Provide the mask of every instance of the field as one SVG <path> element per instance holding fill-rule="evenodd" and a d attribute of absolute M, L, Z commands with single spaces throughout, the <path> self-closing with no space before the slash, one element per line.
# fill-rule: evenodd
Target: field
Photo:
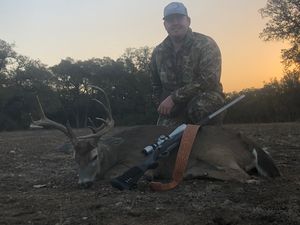
<path fill-rule="evenodd" d="M 277 123 L 275 124 L 253 124 L 225 125 L 236 130 L 242 131 L 263 146 L 267 147 L 278 167 L 282 176 L 273 180 L 259 178 L 256 182 L 243 184 L 234 182 L 227 182 L 207 180 L 197 180 L 185 181 L 172 191 L 156 193 L 146 187 L 131 191 L 120 191 L 112 188 L 108 181 L 98 181 L 89 189 L 80 189 L 77 183 L 77 175 L 76 166 L 72 153 L 59 147 L 66 139 L 59 131 L 49 130 L 38 130 L 18 132 L 0 132 L 0 225 L 23 224 L 76 225 L 101 224 L 105 225 L 114 224 L 124 225 L 129 224 L 137 225 L 141 224 L 150 225 L 178 224 L 229 225 L 269 224 L 300 225 L 300 123 Z"/>

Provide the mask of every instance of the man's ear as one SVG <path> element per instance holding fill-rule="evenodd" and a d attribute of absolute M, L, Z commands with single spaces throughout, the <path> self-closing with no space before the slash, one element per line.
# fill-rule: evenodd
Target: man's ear
<path fill-rule="evenodd" d="M 166 21 L 164 19 L 164 24 L 163 22 L 164 25 L 164 27 L 167 31 L 166 25 Z"/>
<path fill-rule="evenodd" d="M 189 26 L 191 25 L 191 18 L 187 16 L 187 18 Z"/>

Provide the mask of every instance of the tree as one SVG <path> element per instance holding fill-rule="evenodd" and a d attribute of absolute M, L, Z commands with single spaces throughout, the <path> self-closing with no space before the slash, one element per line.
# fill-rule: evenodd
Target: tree
<path fill-rule="evenodd" d="M 119 61 L 123 62 L 125 66 L 127 72 L 132 73 L 138 73 L 136 72 L 143 73 L 149 73 L 149 65 L 152 52 L 153 49 L 149 47 L 145 46 L 137 49 L 135 48 L 127 48 L 123 54 L 118 60 Z"/>
<path fill-rule="evenodd" d="M 300 72 L 299 72 L 291 71 L 293 72 L 288 72 L 281 80 L 281 85 L 283 104 L 285 107 L 286 112 L 285 117 L 286 120 L 290 121 L 294 121 L 299 119 L 300 117 L 300 103 L 299 99 L 300 93 Z"/>
<path fill-rule="evenodd" d="M 13 44 L 9 44 L 3 40 L 0 39 L 0 72 L 6 68 L 7 63 L 8 63 L 10 58 L 12 58 L 16 56 L 16 52 L 13 49 L 14 45 Z"/>
<path fill-rule="evenodd" d="M 261 38 L 266 41 L 275 40 L 288 41 L 292 48 L 282 50 L 282 57 L 285 64 L 287 68 L 291 68 L 291 66 L 295 66 L 298 71 L 300 70 L 300 0 L 268 0 L 266 6 L 259 10 L 263 18 L 268 17 L 270 18 L 262 32 L 260 34 Z"/>
<path fill-rule="evenodd" d="M 60 96 L 61 100 L 63 104 L 66 108 L 67 114 L 71 121 L 70 122 L 72 123 L 74 119 L 76 127 L 81 127 L 82 120 L 85 125 L 87 116 L 86 118 L 87 110 L 86 112 L 87 98 L 86 96 L 87 86 L 89 82 L 90 73 L 84 69 L 84 66 L 82 65 L 82 61 L 76 61 L 71 58 L 67 58 L 62 60 L 59 64 L 54 66 L 50 68 L 56 76 L 57 80 L 56 85 L 56 89 Z"/>

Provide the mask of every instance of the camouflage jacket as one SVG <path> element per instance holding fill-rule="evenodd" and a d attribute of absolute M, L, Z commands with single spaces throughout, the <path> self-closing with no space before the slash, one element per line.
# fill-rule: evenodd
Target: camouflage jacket
<path fill-rule="evenodd" d="M 221 70 L 221 53 L 215 41 L 211 38 L 202 34 L 194 32 L 190 29 L 189 30 L 181 48 L 176 54 L 169 36 L 159 45 L 154 49 L 151 60 L 150 66 L 152 87 L 153 89 L 153 101 L 157 106 L 166 96 L 171 95 L 175 104 L 187 102 L 194 96 L 200 93 L 211 91 L 222 93 L 222 86 L 220 82 Z"/>

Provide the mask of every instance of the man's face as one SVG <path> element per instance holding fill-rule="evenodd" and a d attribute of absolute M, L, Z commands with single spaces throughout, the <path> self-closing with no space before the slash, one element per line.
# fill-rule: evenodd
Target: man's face
<path fill-rule="evenodd" d="M 184 15 L 178 14 L 172 14 L 174 15 L 167 16 L 164 20 L 164 26 L 168 33 L 171 38 L 179 39 L 179 40 L 184 38 L 187 32 L 190 25 L 190 18 Z"/>

